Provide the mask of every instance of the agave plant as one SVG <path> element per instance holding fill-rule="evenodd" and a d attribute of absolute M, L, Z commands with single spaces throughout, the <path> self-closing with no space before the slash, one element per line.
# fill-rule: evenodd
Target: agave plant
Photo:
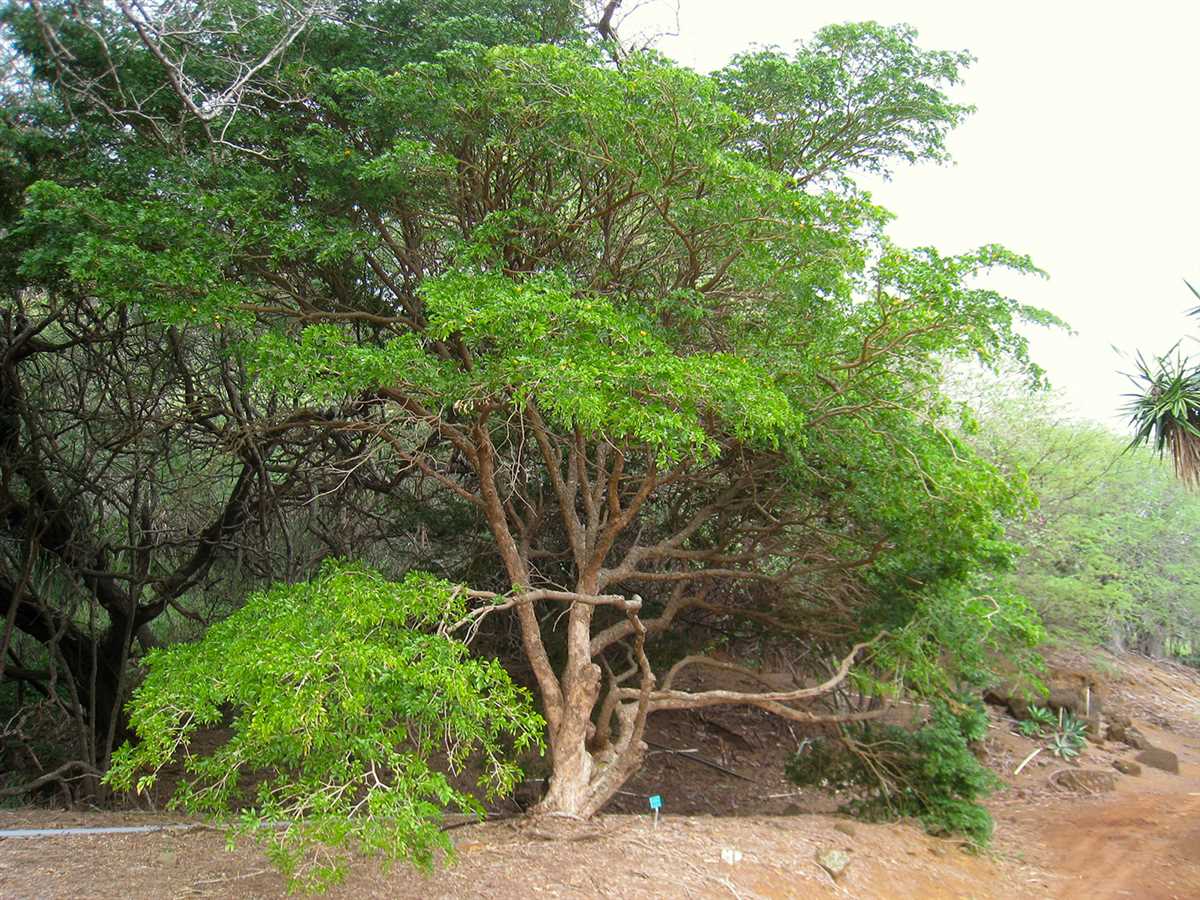
<path fill-rule="evenodd" d="M 1178 343 L 1166 355 L 1159 357 L 1151 364 L 1139 353 L 1137 360 L 1137 373 L 1129 376 L 1139 390 L 1127 395 L 1129 402 L 1125 408 L 1135 432 L 1131 446 L 1150 445 L 1160 456 L 1170 452 L 1178 477 L 1191 487 L 1200 487 L 1200 367 L 1181 351 Z M 1200 293 L 1189 282 L 1188 287 L 1196 298 L 1200 300 Z M 1189 311 L 1189 315 L 1200 316 L 1200 306 Z"/>
<path fill-rule="evenodd" d="M 1049 746 L 1053 755 L 1064 760 L 1069 760 L 1079 755 L 1082 744 L 1074 739 L 1070 736 L 1062 733 L 1058 733 L 1053 736 Z"/>
<path fill-rule="evenodd" d="M 1028 720 L 1036 724 L 1039 729 L 1052 729 L 1056 723 L 1055 715 L 1050 709 L 1030 704 L 1027 709 L 1028 711 Z"/>
<path fill-rule="evenodd" d="M 1042 732 L 1042 728 L 1038 723 L 1031 720 L 1024 720 L 1018 723 L 1018 729 L 1021 734 L 1028 738 L 1032 738 L 1039 737 Z"/>

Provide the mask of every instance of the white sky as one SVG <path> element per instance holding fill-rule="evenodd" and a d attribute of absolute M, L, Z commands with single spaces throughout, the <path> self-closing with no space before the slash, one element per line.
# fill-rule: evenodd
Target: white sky
<path fill-rule="evenodd" d="M 887 24 L 906 22 L 918 29 L 922 47 L 969 51 L 978 58 L 953 96 L 978 109 L 948 140 L 955 164 L 901 168 L 890 183 L 871 183 L 876 199 L 897 214 L 890 234 L 903 245 L 931 244 L 951 253 L 993 241 L 1029 255 L 1051 278 L 998 278 L 991 283 L 1024 301 L 1050 310 L 1070 323 L 1076 334 L 1032 333 L 1035 357 L 1077 413 L 1124 430 L 1117 412 L 1130 385 L 1119 373 L 1132 370 L 1131 354 L 1140 349 L 1148 356 L 1164 353 L 1183 335 L 1200 335 L 1200 323 L 1184 314 L 1198 304 L 1182 281 L 1200 284 L 1200 2 L 1149 0 L 1134 4 L 1056 0 L 1011 0 L 1007 3 L 861 0 L 679 0 L 679 35 L 660 39 L 657 46 L 679 62 L 705 72 L 722 65 L 732 54 L 757 44 L 789 48 L 825 24 L 872 19 Z M 674 18 L 666 5 L 650 5 L 622 28 L 625 35 L 651 26 L 646 17 Z"/>

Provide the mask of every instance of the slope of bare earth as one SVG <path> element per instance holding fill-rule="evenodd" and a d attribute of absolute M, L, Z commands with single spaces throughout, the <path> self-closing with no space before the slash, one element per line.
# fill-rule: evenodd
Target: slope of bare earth
<path fill-rule="evenodd" d="M 1055 762 L 1020 778 L 996 800 L 997 851 L 1045 870 L 1052 889 L 1048 896 L 1094 900 L 1163 900 L 1200 898 L 1200 672 L 1177 665 L 1156 663 L 1137 656 L 1103 654 L 1087 659 L 1077 652 L 1050 659 L 1064 668 L 1088 668 L 1101 677 L 1109 712 L 1128 715 L 1150 744 L 1178 756 L 1179 775 L 1142 765 L 1140 775 L 1119 777 L 1113 790 L 1090 795 L 1060 794 L 1048 787 L 1062 767 Z M 1085 769 L 1111 772 L 1114 760 L 1136 761 L 1139 751 L 1112 741 L 1091 746 L 1079 760 Z"/>
<path fill-rule="evenodd" d="M 910 824 L 868 825 L 830 814 L 838 800 L 797 791 L 781 778 L 782 761 L 797 745 L 788 727 L 745 710 L 664 719 L 650 736 L 657 746 L 646 768 L 606 814 L 590 822 L 513 819 L 455 829 L 458 862 L 426 877 L 398 866 L 385 874 L 371 861 L 363 861 L 329 897 L 379 898 L 676 897 L 990 898 L 1200 898 L 1200 679 L 1194 671 L 1128 656 L 1078 655 L 1055 664 L 1089 668 L 1103 684 L 1108 712 L 1128 714 L 1152 744 L 1178 754 L 1180 775 L 1145 767 L 1139 776 L 1116 776 L 1115 789 L 1097 793 L 1061 790 L 1063 770 L 1111 773 L 1114 759 L 1132 760 L 1138 751 L 1112 742 L 1090 746 L 1076 768 L 1040 754 L 1015 778 L 1012 771 L 1038 746 L 1013 732 L 1011 721 L 996 714 L 986 746 L 989 760 L 1010 785 L 991 801 L 998 825 L 993 849 L 983 855 L 966 852 L 957 842 L 932 838 Z M 28 898 L 283 897 L 285 885 L 252 844 L 227 853 L 223 834 L 199 828 L 188 832 L 0 840 L 0 896 Z M 161 822 L 178 820 L 154 813 L 68 812 L 27 808 L 0 812 L 0 828 Z M 851 863 L 836 882 L 815 860 L 819 851 L 845 850 Z M 644 811 L 646 792 L 662 793 L 667 813 L 657 829 Z M 696 754 L 728 771 L 697 763 Z M 681 755 L 662 748 L 700 752 Z"/>

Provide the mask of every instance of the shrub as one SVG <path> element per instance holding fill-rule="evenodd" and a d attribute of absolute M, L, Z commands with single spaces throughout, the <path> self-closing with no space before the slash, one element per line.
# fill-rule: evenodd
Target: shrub
<path fill-rule="evenodd" d="M 1029 705 L 1027 709 L 1028 713 L 1028 721 L 1032 722 L 1038 727 L 1039 731 L 1046 731 L 1053 730 L 1057 722 L 1055 714 L 1049 709 L 1034 705 Z"/>
<path fill-rule="evenodd" d="M 955 713 L 946 702 L 935 702 L 930 720 L 915 731 L 869 723 L 844 727 L 840 739 L 820 741 L 795 756 L 787 763 L 787 776 L 800 785 L 835 785 L 853 790 L 857 796 L 842 809 L 860 818 L 875 821 L 914 816 L 933 834 L 962 834 L 978 845 L 986 844 L 994 827 L 990 815 L 978 802 L 1001 783 L 978 760 L 967 745 L 982 738 L 986 730 L 986 715 L 976 706 L 961 707 Z"/>
<path fill-rule="evenodd" d="M 1086 723 L 1072 715 L 1066 714 L 1051 738 L 1050 747 L 1052 754 L 1063 759 L 1069 760 L 1077 756 L 1086 743 Z"/>
<path fill-rule="evenodd" d="M 482 761 L 476 784 L 487 796 L 510 792 L 521 775 L 510 755 L 541 744 L 542 722 L 527 691 L 513 684 L 499 663 L 470 658 L 468 647 L 438 631 L 439 624 L 463 616 L 466 600 L 449 584 L 419 572 L 394 583 L 359 565 L 329 562 L 311 582 L 277 586 L 249 597 L 245 606 L 196 642 L 148 655 L 149 675 L 130 701 L 131 725 L 139 741 L 119 749 L 106 780 L 119 789 L 145 790 L 169 761 L 181 756 L 185 775 L 172 800 L 172 807 L 229 820 L 237 833 L 253 833 L 293 885 L 319 889 L 339 879 L 354 851 L 430 868 L 438 850 L 451 851 L 440 826 L 445 809 L 481 814 L 480 802 L 431 765 L 431 757 L 444 752 L 449 770 L 461 770 L 469 758 Z M 224 744 L 205 754 L 189 753 L 189 743 L 199 727 L 221 725 L 231 710 L 232 734 Z M 252 793 L 242 776 L 261 777 Z"/>

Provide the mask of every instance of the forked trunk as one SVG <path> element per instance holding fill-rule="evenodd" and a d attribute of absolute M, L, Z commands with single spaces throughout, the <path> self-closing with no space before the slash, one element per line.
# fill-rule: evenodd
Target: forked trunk
<path fill-rule="evenodd" d="M 592 657 L 592 627 L 596 601 L 614 602 L 614 596 L 599 597 L 601 564 L 613 540 L 651 491 L 653 473 L 636 500 L 620 514 L 621 524 L 602 527 L 594 514 L 586 529 L 572 511 L 576 487 L 573 475 L 570 493 L 560 477 L 557 483 L 568 533 L 571 537 L 579 574 L 572 596 L 555 598 L 570 602 L 566 635 L 566 661 L 556 674 L 546 651 L 532 599 L 517 606 L 516 613 L 526 654 L 537 682 L 547 723 L 551 773 L 547 794 L 534 810 L 535 814 L 555 814 L 586 818 L 599 811 L 643 761 L 645 746 L 640 740 L 645 718 L 645 703 L 625 704 L 614 712 L 622 731 L 615 745 L 609 743 L 607 729 L 599 741 L 591 718 L 601 694 L 601 669 Z M 473 458 L 478 473 L 483 510 L 512 585 L 529 586 L 530 567 L 509 526 L 508 513 L 496 484 L 495 453 L 483 416 L 472 430 Z M 562 461 L 547 442 L 544 446 L 547 464 L 555 471 Z M 646 672 L 648 668 L 641 646 L 645 631 L 641 628 L 638 646 Z M 601 501 L 588 493 L 594 511 Z"/>
<path fill-rule="evenodd" d="M 641 737 L 644 719 L 637 716 L 637 704 L 621 704 L 614 712 L 619 728 L 617 739 L 612 742 L 607 722 L 602 723 L 599 736 L 591 718 L 601 694 L 601 668 L 592 660 L 591 631 L 594 607 L 586 603 L 575 603 L 570 609 L 567 632 L 567 660 L 562 672 L 562 706 L 557 725 L 550 733 L 551 775 L 548 792 L 534 812 L 541 814 L 558 814 L 585 818 L 598 813 L 642 763 L 646 749 Z M 581 578 L 575 590 L 582 595 L 594 595 L 598 588 L 595 575 Z"/>
<path fill-rule="evenodd" d="M 581 747 L 578 753 L 552 755 L 552 771 L 548 792 L 534 810 L 534 814 L 554 814 L 582 818 L 587 818 L 599 812 L 643 763 L 646 747 L 640 739 L 631 747 L 630 742 L 624 734 L 616 746 L 593 752 Z"/>
<path fill-rule="evenodd" d="M 581 748 L 579 752 L 569 753 L 552 753 L 552 770 L 547 793 L 534 810 L 536 814 L 562 814 L 584 818 L 592 814 L 597 806 L 593 799 L 591 787 L 591 777 L 594 767 L 592 756 L 586 749 Z"/>
<path fill-rule="evenodd" d="M 576 603 L 570 608 L 567 630 L 567 659 L 561 675 L 563 705 L 561 717 L 550 737 L 550 747 L 552 772 L 549 790 L 538 811 L 562 813 L 584 817 L 593 814 L 607 797 L 597 803 L 592 796 L 592 782 L 597 763 L 587 748 L 594 731 L 590 717 L 600 692 L 601 670 L 591 659 L 590 647 L 593 607 Z M 594 579 L 582 579 L 575 589 L 582 594 L 595 593 Z"/>

